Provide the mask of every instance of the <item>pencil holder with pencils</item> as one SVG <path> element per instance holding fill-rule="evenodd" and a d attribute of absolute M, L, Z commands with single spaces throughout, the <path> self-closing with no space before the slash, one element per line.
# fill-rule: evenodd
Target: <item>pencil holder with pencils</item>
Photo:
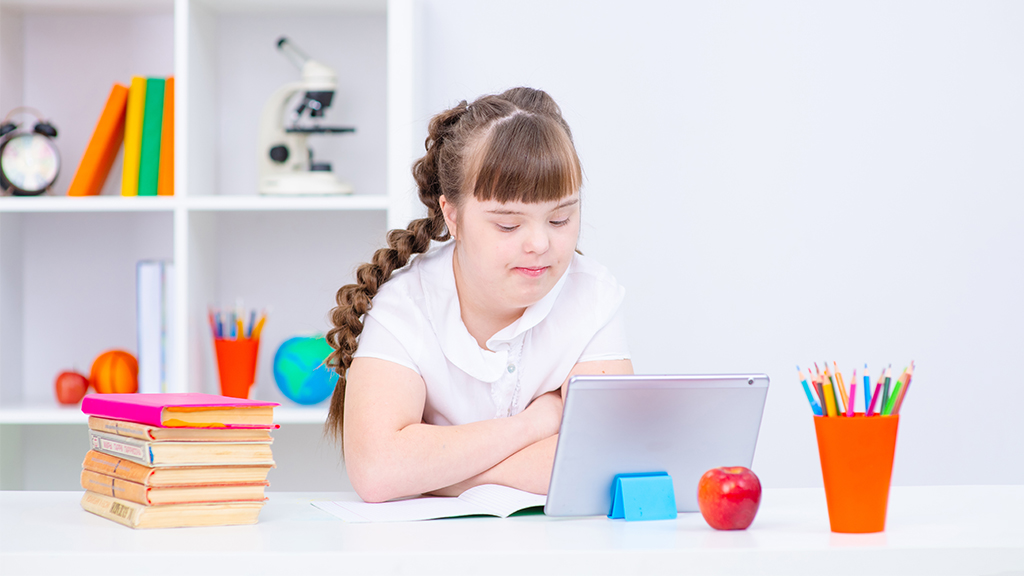
<path fill-rule="evenodd" d="M 214 338 L 214 344 L 221 394 L 225 396 L 248 399 L 255 377 L 261 330 L 265 321 L 265 314 L 257 315 L 254 310 L 249 316 L 248 325 L 243 319 L 245 315 L 237 312 L 223 313 L 211 310 L 209 316 Z"/>
<path fill-rule="evenodd" d="M 898 415 L 866 417 L 862 412 L 850 417 L 815 416 L 814 420 L 831 530 L 842 533 L 867 533 L 884 531 L 887 506 L 899 419 Z"/>
<path fill-rule="evenodd" d="M 900 410 L 912 381 L 914 366 L 913 361 L 893 385 L 891 366 L 883 370 L 872 391 L 871 381 L 865 364 L 860 389 L 864 399 L 862 412 L 857 412 L 858 384 L 857 371 L 853 369 L 848 390 L 837 364 L 833 362 L 832 371 L 826 362 L 824 373 L 815 365 L 815 372 L 808 371 L 807 379 L 797 366 L 798 376 L 813 414 L 831 528 L 832 532 L 853 533 L 879 532 L 884 531 Z"/>

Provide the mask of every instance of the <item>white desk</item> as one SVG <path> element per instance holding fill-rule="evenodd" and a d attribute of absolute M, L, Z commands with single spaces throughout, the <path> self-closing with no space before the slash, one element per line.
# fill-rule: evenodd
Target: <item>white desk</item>
<path fill-rule="evenodd" d="M 562 519 L 537 515 L 504 519 L 481 517 L 392 524 L 347 524 L 309 505 L 311 499 L 338 499 L 342 494 L 272 493 L 256 526 L 146 530 L 132 530 L 85 512 L 79 506 L 80 492 L 0 492 L 0 571 L 5 576 L 25 574 L 262 574 L 287 575 L 320 573 L 483 574 L 630 574 L 645 573 L 736 574 L 1001 574 L 1024 570 L 1024 486 L 981 486 L 973 487 L 899 487 L 892 489 L 886 533 L 863 535 L 831 534 L 822 489 L 766 490 L 758 516 L 748 531 L 718 532 L 708 527 L 698 513 L 682 515 L 677 520 L 629 523 L 602 518 Z"/>

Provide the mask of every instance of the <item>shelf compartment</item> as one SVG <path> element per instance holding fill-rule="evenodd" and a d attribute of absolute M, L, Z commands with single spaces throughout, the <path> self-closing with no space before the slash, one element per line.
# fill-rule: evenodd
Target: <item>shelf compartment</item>
<path fill-rule="evenodd" d="M 188 365 L 183 368 L 190 391 L 219 394 L 219 385 L 207 312 L 209 306 L 231 308 L 239 298 L 245 307 L 268 308 L 268 317 L 262 333 L 252 397 L 295 407 L 277 388 L 272 371 L 273 357 L 281 343 L 292 336 L 322 334 L 329 328 L 328 313 L 333 306 L 336 291 L 343 285 L 353 282 L 356 266 L 370 259 L 375 250 L 383 246 L 386 229 L 386 214 L 382 211 L 210 211 L 188 213 L 189 261 L 187 328 Z"/>
<path fill-rule="evenodd" d="M 60 371 L 71 369 L 87 374 L 95 357 L 103 351 L 117 348 L 136 352 L 136 263 L 142 259 L 172 259 L 173 212 L 55 213 L 0 213 L 0 329 L 0 408 L 19 401 L 32 404 L 54 402 L 53 380 Z"/>

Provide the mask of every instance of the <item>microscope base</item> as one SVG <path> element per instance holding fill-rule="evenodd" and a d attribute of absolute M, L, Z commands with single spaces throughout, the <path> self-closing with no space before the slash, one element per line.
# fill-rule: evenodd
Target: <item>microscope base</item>
<path fill-rule="evenodd" d="M 331 172 L 303 172 L 301 173 L 272 175 L 261 178 L 259 189 L 259 194 L 272 195 L 330 195 L 353 194 L 353 188 L 350 184 L 338 181 Z"/>

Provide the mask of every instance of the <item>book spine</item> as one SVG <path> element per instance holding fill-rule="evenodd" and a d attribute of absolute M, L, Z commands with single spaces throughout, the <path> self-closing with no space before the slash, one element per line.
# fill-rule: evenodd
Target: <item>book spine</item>
<path fill-rule="evenodd" d="M 83 399 L 81 410 L 85 414 L 118 420 L 124 420 L 161 427 L 163 406 L 152 406 L 121 401 L 117 401 L 104 398 L 105 394 L 89 394 Z"/>
<path fill-rule="evenodd" d="M 158 193 L 159 196 L 174 196 L 174 84 L 174 77 L 172 76 L 166 79 L 163 106 L 163 114 L 161 132 Z"/>
<path fill-rule="evenodd" d="M 144 465 L 95 450 L 89 450 L 83 462 L 83 469 L 92 471 L 107 475 L 113 476 L 143 485 L 148 485 L 155 469 Z"/>
<path fill-rule="evenodd" d="M 152 451 L 148 442 L 125 437 L 117 437 L 93 431 L 90 431 L 90 440 L 93 449 L 146 465 L 153 465 Z"/>
<path fill-rule="evenodd" d="M 146 486 L 114 477 L 87 470 L 83 470 L 81 474 L 81 484 L 82 488 L 89 491 L 139 503 L 149 505 L 148 490 Z"/>
<path fill-rule="evenodd" d="M 136 503 L 86 491 L 81 501 L 81 505 L 84 510 L 102 517 L 132 528 L 137 527 L 141 514 L 145 507 Z"/>
<path fill-rule="evenodd" d="M 146 94 L 140 150 L 138 196 L 156 196 L 158 191 L 158 172 L 160 160 L 161 134 L 163 119 L 163 106 L 165 83 L 164 78 L 146 78 Z"/>
<path fill-rule="evenodd" d="M 124 137 L 125 113 L 129 90 L 126 86 L 115 83 L 112 89 L 68 190 L 68 196 L 84 196 L 99 195 L 108 176 Z"/>
<path fill-rule="evenodd" d="M 116 420 L 111 420 L 94 416 L 90 416 L 88 422 L 90 429 L 105 433 L 131 437 L 148 441 L 156 439 L 151 431 L 154 427 L 147 425 Z"/>
<path fill-rule="evenodd" d="M 163 281 L 164 263 L 160 261 L 139 261 L 137 265 L 136 275 L 137 279 L 136 283 L 138 372 L 138 393 L 163 393 L 164 354 Z"/>
<path fill-rule="evenodd" d="M 133 77 L 129 90 L 126 109 L 122 181 L 121 196 L 138 196 L 139 164 L 141 152 L 142 132 L 146 98 L 146 79 L 142 77 Z"/>

